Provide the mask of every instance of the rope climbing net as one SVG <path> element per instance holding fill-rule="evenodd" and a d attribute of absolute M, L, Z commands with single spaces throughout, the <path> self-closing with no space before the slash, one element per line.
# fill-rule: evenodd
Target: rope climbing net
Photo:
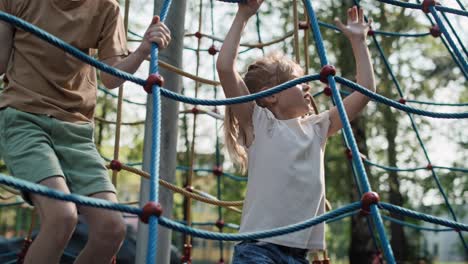
<path fill-rule="evenodd" d="M 149 173 L 134 168 L 129 164 L 123 164 L 118 161 L 118 150 L 109 166 L 115 173 L 123 169 L 149 179 L 149 201 L 144 207 L 140 208 L 72 194 L 67 194 L 42 186 L 0 174 L 0 183 L 23 191 L 30 192 L 82 205 L 114 210 L 138 216 L 141 221 L 149 225 L 147 252 L 147 264 L 155 263 L 157 248 L 158 224 L 194 237 L 223 241 L 234 241 L 258 239 L 281 235 L 301 230 L 325 222 L 336 221 L 358 213 L 372 217 L 378 233 L 381 248 L 388 263 L 396 263 L 383 224 L 382 218 L 402 224 L 408 224 L 391 218 L 381 216 L 380 209 L 386 211 L 440 225 L 457 232 L 466 251 L 468 247 L 461 233 L 468 231 L 468 225 L 458 221 L 436 172 L 437 168 L 464 172 L 468 169 L 437 166 L 433 165 L 413 119 L 412 114 L 435 118 L 454 119 L 468 119 L 468 112 L 439 112 L 422 110 L 405 104 L 411 100 L 406 100 L 399 83 L 378 42 L 374 35 L 396 35 L 396 33 L 373 30 L 369 32 L 402 99 L 396 101 L 382 96 L 336 74 L 335 67 L 329 65 L 319 26 L 339 30 L 334 26 L 318 21 L 311 0 L 303 0 L 308 17 L 308 22 L 297 24 L 301 28 L 311 28 L 322 68 L 319 74 L 310 74 L 287 82 L 262 92 L 234 98 L 220 99 L 201 99 L 180 94 L 164 88 L 164 80 L 159 73 L 160 66 L 202 83 L 218 85 L 218 82 L 197 77 L 160 61 L 157 47 L 154 43 L 151 50 L 150 76 L 145 80 L 111 67 L 98 61 L 37 27 L 7 13 L 0 12 L 0 19 L 21 29 L 29 32 L 102 71 L 142 86 L 147 93 L 151 94 L 153 104 L 151 136 L 151 162 Z M 257 232 L 233 234 L 206 231 L 191 227 L 190 220 L 183 224 L 162 216 L 162 208 L 158 202 L 158 190 L 160 184 L 190 198 L 235 210 L 242 205 L 242 201 L 221 201 L 219 193 L 216 199 L 189 188 L 181 188 L 159 179 L 160 144 L 161 130 L 161 96 L 192 105 L 215 106 L 237 104 L 255 100 L 283 91 L 301 83 L 311 81 L 321 81 L 328 86 L 315 96 L 323 94 L 331 97 L 338 110 L 343 126 L 343 135 L 349 158 L 352 162 L 354 174 L 361 200 L 347 205 L 306 221 L 275 229 Z M 365 158 L 360 154 L 340 95 L 342 92 L 337 89 L 337 83 L 363 94 L 377 102 L 407 113 L 427 161 L 427 165 L 423 167 L 404 169 L 379 165 Z M 413 171 L 425 169 L 430 171 L 449 210 L 453 220 L 448 220 L 400 207 L 389 203 L 381 202 L 377 193 L 373 192 L 364 167 L 364 163 L 384 169 L 396 171 Z M 458 43 L 458 47 L 446 27 L 454 31 L 444 13 L 449 13 L 461 16 L 468 16 L 462 4 L 459 3 L 462 10 L 449 8 L 439 5 L 433 0 L 426 0 L 417 4 L 388 0 L 378 0 L 385 3 L 407 8 L 423 10 L 433 25 L 429 33 L 417 34 L 398 34 L 407 37 L 422 37 L 430 34 L 441 38 L 463 75 L 467 78 L 468 70 L 466 58 L 468 54 L 461 40 L 455 35 Z M 297 43 L 297 30 L 277 40 L 263 44 L 259 33 L 259 44 L 243 44 L 247 49 L 263 47 L 283 40 L 293 35 Z M 246 180 L 223 171 L 218 159 L 216 165 L 211 172 L 219 176 L 223 175 L 238 180 Z M 217 52 L 214 42 L 221 41 L 212 35 L 202 34 L 200 29 L 194 36 L 212 38 L 213 44 L 207 51 L 213 55 Z M 165 22 L 172 0 L 165 0 L 160 13 L 161 20 Z M 209 114 L 215 118 L 222 119 L 219 114 L 194 107 L 190 112 L 196 114 L 203 112 Z M 180 170 L 196 171 L 191 163 L 189 168 L 179 167 Z M 120 88 L 119 93 L 119 109 L 122 101 Z M 215 224 L 222 229 L 223 222 L 219 221 Z M 414 103 L 429 104 L 433 103 L 413 101 Z M 136 122 L 128 125 L 138 125 L 142 122 Z M 121 125 L 119 113 L 117 123 Z M 234 3 L 240 0 L 224 1 Z M 355 4 L 359 6 L 359 1 L 355 0 Z M 445 17 L 445 24 L 440 17 Z M 186 187 L 191 187 L 188 180 Z M 193 143 L 190 150 L 194 151 Z M 464 106 L 468 104 L 457 104 Z"/>

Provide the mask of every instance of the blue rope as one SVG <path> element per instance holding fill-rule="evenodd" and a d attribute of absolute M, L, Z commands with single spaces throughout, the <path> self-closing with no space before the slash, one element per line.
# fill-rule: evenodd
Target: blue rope
<path fill-rule="evenodd" d="M 436 118 L 455 119 L 468 118 L 468 112 L 456 113 L 448 113 L 434 112 L 422 110 L 410 107 L 395 101 L 389 99 L 383 96 L 373 92 L 357 84 L 339 76 L 335 76 L 336 81 L 350 88 L 359 92 L 376 101 L 387 105 L 405 112 L 430 117 Z"/>
<path fill-rule="evenodd" d="M 459 60 L 465 72 L 467 72 L 468 70 L 468 65 L 465 59 L 453 41 L 445 26 L 438 15 L 435 8 L 432 6 L 430 6 L 429 9 L 440 29 L 442 33 L 445 37 L 451 47 L 452 47 L 453 51 Z"/>
<path fill-rule="evenodd" d="M 201 230 L 192 228 L 160 216 L 159 222 L 161 225 L 174 230 L 197 237 L 214 240 L 235 241 L 258 239 L 282 235 L 302 230 L 321 223 L 327 220 L 335 218 L 347 213 L 355 211 L 360 208 L 360 202 L 356 202 L 337 209 L 314 218 L 295 224 L 270 230 L 254 232 L 250 232 L 234 234 L 211 232 Z"/>
<path fill-rule="evenodd" d="M 144 86 L 146 81 L 139 78 L 133 76 L 125 72 L 111 67 L 93 58 L 82 52 L 78 49 L 70 45 L 56 37 L 44 31 L 36 26 L 14 16 L 4 12 L 0 11 L 0 20 L 2 20 L 31 33 L 55 46 L 70 53 L 73 56 L 105 72 L 113 75 L 122 79 L 128 80 L 137 84 Z"/>
<path fill-rule="evenodd" d="M 98 85 L 98 89 L 108 95 L 109 95 L 114 98 L 118 98 L 118 95 L 116 95 L 113 93 L 109 91 L 107 91 L 109 90 L 103 87 L 99 86 Z M 141 103 L 132 101 L 127 99 L 123 99 L 123 101 L 124 101 L 131 104 L 143 106 L 146 106 L 146 103 Z"/>
<path fill-rule="evenodd" d="M 390 32 L 384 31 L 374 30 L 374 34 L 385 36 L 394 37 L 422 37 L 429 36 L 430 34 L 430 32 L 422 33 L 408 33 Z M 327 28 L 332 29 L 338 32 L 341 32 L 341 30 L 337 27 L 335 25 L 319 21 L 319 25 L 324 27 Z"/>
<path fill-rule="evenodd" d="M 468 225 L 454 221 L 452 221 L 445 219 L 436 217 L 426 214 L 414 211 L 387 203 L 382 202 L 378 204 L 382 208 L 390 212 L 392 212 L 398 214 L 407 216 L 418 219 L 428 222 L 449 227 L 463 231 L 468 231 Z"/>
<path fill-rule="evenodd" d="M 31 33 L 39 36 L 54 45 L 68 51 L 76 57 L 106 72 L 141 85 L 145 85 L 146 81 L 137 78 L 124 72 L 112 68 L 97 61 L 60 40 L 21 20 L 12 17 L 0 11 L 0 19 L 4 20 L 24 29 L 31 28 L 36 31 Z M 42 186 L 29 185 L 17 181 L 9 183 L 17 187 L 21 187 L 35 193 L 44 194 L 59 199 L 76 202 L 77 204 L 88 205 L 92 205 L 103 208 L 118 210 L 124 212 L 140 214 L 141 209 L 110 203 L 103 203 L 97 199 L 64 194 L 56 191 L 47 189 Z M 343 106 L 337 90 L 334 77 L 329 77 L 334 100 L 338 102 L 337 107 L 340 113 L 340 117 L 343 121 L 346 138 L 350 140 L 351 149 L 354 157 L 358 157 L 357 148 L 354 139 L 350 133 L 349 124 L 343 110 Z M 306 1 L 307 11 L 312 18 L 311 22 L 315 37 L 322 65 L 328 64 L 320 34 L 315 14 L 309 1 Z M 208 105 L 232 104 L 245 102 L 248 100 L 255 100 L 264 96 L 268 96 L 272 94 L 294 86 L 293 82 L 298 80 L 288 82 L 289 87 L 285 86 L 280 86 L 270 93 L 257 94 L 251 97 L 247 96 L 240 98 L 231 98 L 236 100 L 205 100 L 202 101 L 213 103 Z M 193 98 L 184 97 L 161 88 L 157 87 L 153 87 L 153 102 L 160 102 L 160 94 L 184 102 L 183 100 L 192 100 L 192 104 L 201 104 L 198 102 L 194 103 Z M 450 44 L 454 46 L 448 33 L 444 32 L 445 29 L 434 10 L 436 9 L 447 12 L 457 12 L 462 15 L 466 15 L 466 12 L 462 12 L 443 7 L 430 7 L 431 11 Z M 375 205 L 371 206 L 373 218 L 376 222 L 380 236 L 384 239 L 384 243 L 388 244 L 384 230 L 383 231 L 380 215 Z M 370 186 L 365 176 L 360 159 L 354 158 L 361 181 L 366 189 L 370 190 Z M 392 104 L 392 101 L 384 97 L 380 98 L 375 95 L 364 93 L 368 90 L 352 83 L 349 88 L 353 88 L 374 99 L 376 97 L 383 102 L 387 104 Z M 156 111 L 159 117 L 154 117 L 157 122 L 153 122 L 155 134 L 155 138 L 159 140 L 160 111 Z M 384 244 L 384 251 L 388 260 L 393 263 L 393 257 L 390 247 Z M 452 115 L 446 118 L 466 118 L 466 113 L 456 114 L 436 113 L 438 116 L 443 115 Z M 163 7 L 161 14 L 162 21 L 166 17 L 170 2 L 169 5 Z M 415 111 L 410 108 L 400 107 L 402 106 L 392 106 L 407 112 Z M 11 180 L 0 174 L 0 182 L 6 183 Z M 152 163 L 155 167 L 159 167 L 159 157 L 156 157 Z M 350 81 L 336 76 L 337 82 L 345 83 Z M 161 224 L 171 224 L 171 221 L 161 217 Z M 153 194 L 150 193 L 150 197 L 153 196 L 157 201 L 157 187 Z M 466 70 L 466 61 L 461 57 L 460 61 Z M 152 54 L 157 57 L 157 50 L 153 45 Z M 152 71 L 157 72 L 158 68 L 157 63 L 152 67 Z M 150 227 L 151 225 L 151 220 L 155 220 L 157 225 L 157 217 L 150 217 Z M 434 113 L 422 110 L 422 113 L 434 115 Z M 461 55 L 455 47 L 454 49 L 458 56 Z M 156 145 L 157 152 L 152 152 L 159 154 L 158 146 Z M 313 79 L 318 76 L 306 76 Z M 155 107 L 160 109 L 160 104 Z M 238 1 L 226 1 L 229 2 L 240 2 Z M 265 234 L 255 234 L 260 236 Z M 192 230 L 194 233 L 198 230 Z M 366 91 L 359 91 L 363 89 Z M 244 240 L 245 238 L 239 239 Z"/>
<path fill-rule="evenodd" d="M 114 68 L 100 62 L 46 32 L 22 20 L 3 12 L 0 12 L 0 19 L 11 23 L 23 29 L 32 33 L 54 45 L 68 52 L 77 58 L 103 71 L 118 77 L 135 83 L 144 86 L 146 81 Z M 239 97 L 216 100 L 200 99 L 187 97 L 182 95 L 160 87 L 158 89 L 163 96 L 182 102 L 197 105 L 225 105 L 238 104 L 263 98 L 282 91 L 301 83 L 318 80 L 320 75 L 308 75 L 282 84 L 270 89 L 257 93 Z M 377 98 L 382 102 L 398 109 L 413 113 L 439 118 L 464 118 L 468 117 L 468 113 L 453 114 L 449 113 L 443 113 L 439 114 L 427 111 L 418 110 L 396 103 L 372 92 L 340 77 L 336 77 L 337 81 L 347 85 L 351 88 L 357 90 L 373 99 Z"/>
<path fill-rule="evenodd" d="M 237 176 L 230 173 L 223 172 L 222 175 L 234 180 L 239 181 L 246 181 L 248 180 L 247 177 Z M 210 173 L 214 170 L 210 169 L 196 168 L 192 170 L 195 172 L 210 172 Z M 176 168 L 177 170 L 186 171 L 190 170 L 190 168 L 186 166 L 177 166 Z"/>
<path fill-rule="evenodd" d="M 353 136 L 352 130 L 349 121 L 345 112 L 344 106 L 339 94 L 339 92 L 336 86 L 335 79 L 333 76 L 328 76 L 328 82 L 332 91 L 332 95 L 339 113 L 343 125 L 343 129 L 351 149 L 353 155 L 353 159 L 364 192 L 369 192 L 371 189 L 364 167 L 359 155 L 357 144 Z M 320 58 L 322 67 L 328 64 L 328 61 L 326 56 L 320 31 L 315 13 L 310 0 L 306 0 L 305 3 L 308 15 L 309 14 L 311 27 L 313 32 L 318 53 Z M 384 228 L 380 214 L 375 205 L 371 205 L 372 216 L 377 226 L 383 250 L 387 260 L 391 264 L 395 263 L 393 253 L 386 236 Z"/>
<path fill-rule="evenodd" d="M 421 226 L 407 222 L 387 216 L 383 215 L 383 219 L 402 225 L 408 227 L 422 231 L 442 232 L 455 231 L 453 228 L 433 228 Z"/>
<path fill-rule="evenodd" d="M 20 252 L 18 251 L 14 252 L 16 251 L 12 252 L 8 252 L 0 254 L 0 258 L 5 258 L 14 256 L 18 256 L 16 255 Z"/>
<path fill-rule="evenodd" d="M 72 202 L 79 205 L 88 206 L 99 208 L 109 209 L 113 210 L 137 215 L 141 215 L 141 209 L 107 201 L 99 199 L 71 194 L 66 194 L 46 187 L 42 185 L 34 184 L 30 182 L 4 175 L 5 174 L 0 173 L 0 183 L 28 192 L 46 196 L 52 198 Z"/>
<path fill-rule="evenodd" d="M 237 234 L 220 234 L 213 232 L 207 232 L 187 227 L 164 217 L 159 217 L 159 224 L 177 231 L 183 232 L 194 236 L 218 240 L 226 240 L 235 241 L 251 239 L 258 239 L 281 235 L 301 230 L 318 224 L 328 220 L 336 218 L 348 213 L 358 210 L 362 204 L 359 201 L 345 206 L 311 219 L 295 224 L 275 229 L 257 232 Z M 72 202 L 79 205 L 108 209 L 136 215 L 141 215 L 142 209 L 98 199 L 72 194 L 68 194 L 48 188 L 46 186 L 35 184 L 8 176 L 4 175 L 0 173 L 0 184 L 5 184 L 24 191 L 46 196 L 55 199 Z M 157 218 L 155 215 L 150 218 Z"/>
<path fill-rule="evenodd" d="M 374 43 L 375 43 L 388 71 L 390 74 L 400 96 L 400 97 L 405 98 L 399 83 L 388 61 L 375 37 L 373 37 Z M 432 176 L 436 182 L 438 188 L 444 198 L 444 200 L 452 216 L 456 222 L 456 217 L 451 207 L 447 197 L 441 185 L 438 177 L 433 168 L 431 170 Z M 430 159 L 424 144 L 421 138 L 418 130 L 412 116 L 408 112 L 408 116 L 410 119 L 410 121 L 419 143 L 424 152 L 428 164 L 432 163 Z M 459 233 L 459 236 L 466 250 L 467 249 L 467 245 L 463 237 Z M 426 14 L 432 25 L 433 23 L 430 17 Z M 449 51 L 451 50 L 447 46 L 444 41 L 444 43 Z M 457 61 L 451 52 L 450 52 L 455 61 Z M 459 65 L 461 68 L 462 72 L 465 72 L 463 68 Z M 354 0 L 355 4 L 358 0 Z"/>
<path fill-rule="evenodd" d="M 449 27 L 457 40 L 458 43 L 464 52 L 466 57 L 467 55 L 468 57 L 468 53 L 463 43 L 459 37 L 456 31 L 452 25 L 452 24 L 449 19 L 445 13 L 441 13 Z"/>
<path fill-rule="evenodd" d="M 410 3 L 393 0 L 377 0 L 380 2 L 386 3 L 406 8 L 413 9 L 422 9 L 422 6 L 417 4 Z M 440 11 L 454 14 L 464 16 L 468 16 L 468 12 L 467 12 L 463 10 L 454 9 L 438 5 L 437 4 L 434 8 Z"/>
<path fill-rule="evenodd" d="M 403 168 L 388 166 L 378 164 L 367 159 L 364 159 L 364 163 L 379 168 L 389 171 L 397 171 L 408 172 L 412 172 L 420 170 L 428 170 L 427 166 L 424 166 L 412 168 Z M 432 165 L 433 170 L 434 169 L 444 169 L 452 171 L 464 172 L 468 172 L 468 169 L 464 168 L 451 167 L 439 166 Z"/>
<path fill-rule="evenodd" d="M 412 103 L 423 104 L 427 105 L 444 106 L 456 106 L 454 107 L 468 106 L 468 103 L 447 103 L 433 102 L 429 102 L 417 100 L 407 100 L 407 102 Z"/>
<path fill-rule="evenodd" d="M 20 205 L 24 204 L 24 201 L 20 201 L 18 202 L 6 203 L 0 204 L 0 208 L 3 207 L 11 207 Z"/>
<path fill-rule="evenodd" d="M 461 0 L 456 0 L 456 1 L 463 10 L 466 10 L 464 6 L 460 1 Z"/>
<path fill-rule="evenodd" d="M 150 183 L 149 181 L 150 189 L 149 200 L 156 203 L 159 199 L 159 179 L 160 157 L 160 145 L 161 123 L 161 88 L 157 85 L 153 85 L 152 90 L 153 107 L 152 112 L 152 132 L 151 139 L 152 137 L 151 153 L 150 176 Z M 150 216 L 149 221 L 149 228 L 146 264 L 152 264 L 156 263 L 157 244 L 158 236 L 158 218 L 155 216 Z M 155 74 L 159 72 L 158 58 L 159 54 L 158 44 L 152 42 L 151 51 L 150 70 L 150 74 Z M 167 16 L 172 0 L 165 0 L 160 13 L 160 18 L 163 23 Z"/>

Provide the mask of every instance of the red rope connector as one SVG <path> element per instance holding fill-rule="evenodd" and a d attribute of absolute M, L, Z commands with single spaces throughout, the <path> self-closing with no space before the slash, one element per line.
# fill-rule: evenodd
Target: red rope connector
<path fill-rule="evenodd" d="M 221 230 L 225 225 L 225 223 L 222 219 L 218 219 L 215 224 L 217 228 Z"/>
<path fill-rule="evenodd" d="M 306 21 L 299 21 L 298 25 L 299 29 L 304 30 L 305 30 L 309 29 L 309 23 Z"/>
<path fill-rule="evenodd" d="M 208 52 L 209 54 L 214 56 L 215 55 L 217 54 L 219 50 L 217 48 L 215 45 L 212 45 L 208 50 Z"/>
<path fill-rule="evenodd" d="M 198 114 L 199 114 L 200 110 L 196 107 L 194 107 L 191 109 L 191 113 L 195 115 Z"/>
<path fill-rule="evenodd" d="M 421 3 L 421 8 L 424 13 L 428 13 L 430 12 L 429 8 L 430 6 L 434 6 L 436 5 L 436 1 L 434 0 L 424 0 L 422 4 Z"/>
<path fill-rule="evenodd" d="M 430 34 L 435 38 L 439 37 L 441 36 L 441 32 L 439 26 L 437 25 L 435 25 L 431 27 L 430 30 Z"/>
<path fill-rule="evenodd" d="M 336 70 L 334 66 L 330 65 L 326 65 L 324 66 L 323 66 L 320 72 L 320 81 L 323 83 L 328 83 L 328 81 L 327 77 L 330 75 L 331 75 L 335 76 L 336 72 Z"/>
<path fill-rule="evenodd" d="M 351 149 L 350 150 L 349 148 L 345 150 L 345 154 L 348 160 L 352 160 L 353 156 Z"/>
<path fill-rule="evenodd" d="M 192 259 L 191 258 L 191 253 L 192 245 L 184 244 L 184 254 L 182 258 L 182 260 L 184 263 L 188 263 L 190 264 Z"/>
<path fill-rule="evenodd" d="M 367 33 L 368 36 L 374 36 L 375 35 L 375 31 L 371 28 L 370 28 Z"/>
<path fill-rule="evenodd" d="M 380 200 L 378 193 L 374 192 L 365 192 L 361 199 L 361 207 L 360 214 L 366 216 L 370 214 L 370 206 L 373 204 L 377 204 Z"/>
<path fill-rule="evenodd" d="M 122 167 L 122 165 L 120 161 L 116 160 L 112 160 L 110 163 L 110 168 L 115 171 L 121 171 Z"/>
<path fill-rule="evenodd" d="M 223 175 L 223 171 L 222 167 L 218 166 L 214 166 L 213 169 L 213 174 L 217 176 L 221 176 Z"/>
<path fill-rule="evenodd" d="M 145 85 L 144 88 L 145 91 L 150 94 L 152 93 L 152 88 L 155 84 L 161 87 L 165 86 L 164 85 L 164 79 L 160 74 L 156 73 L 149 75 Z"/>
<path fill-rule="evenodd" d="M 195 35 L 196 38 L 201 39 L 202 37 L 202 33 L 197 31 L 194 35 Z"/>
<path fill-rule="evenodd" d="M 330 87 L 328 86 L 327 86 L 323 89 L 323 93 L 327 96 L 329 97 L 332 96 L 332 91 Z"/>
<path fill-rule="evenodd" d="M 163 209 L 160 203 L 154 202 L 148 202 L 143 208 L 140 217 L 140 219 L 142 222 L 147 224 L 151 216 L 155 216 L 159 217 L 162 215 Z"/>
<path fill-rule="evenodd" d="M 406 99 L 402 98 L 401 98 L 397 101 L 401 104 L 406 104 Z"/>
<path fill-rule="evenodd" d="M 32 240 L 27 238 L 26 237 L 23 241 L 23 245 L 21 251 L 18 253 L 17 264 L 23 264 L 24 260 L 29 248 L 32 243 Z"/>
<path fill-rule="evenodd" d="M 225 264 L 224 259 L 222 258 L 220 259 L 219 260 L 218 264 Z"/>
<path fill-rule="evenodd" d="M 433 169 L 433 165 L 432 164 L 428 164 L 426 167 L 427 170 L 432 170 Z"/>

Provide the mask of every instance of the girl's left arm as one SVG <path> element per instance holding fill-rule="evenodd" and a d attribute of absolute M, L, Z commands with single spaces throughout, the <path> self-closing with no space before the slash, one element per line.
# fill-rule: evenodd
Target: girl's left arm
<path fill-rule="evenodd" d="M 343 25 L 340 20 L 335 20 L 337 25 L 348 38 L 350 40 L 356 63 L 356 67 L 357 71 L 356 75 L 357 83 L 362 86 L 374 92 L 376 91 L 374 76 L 374 73 L 369 51 L 366 42 L 366 36 L 371 24 L 371 19 L 367 24 L 364 20 L 363 15 L 363 11 L 355 6 L 348 10 L 348 20 L 347 25 Z M 368 103 L 370 99 L 364 95 L 358 92 L 353 92 L 342 101 L 344 105 L 349 121 L 355 119 Z M 330 109 L 330 124 L 327 136 L 330 136 L 334 134 L 342 128 L 342 123 L 336 106 Z"/>

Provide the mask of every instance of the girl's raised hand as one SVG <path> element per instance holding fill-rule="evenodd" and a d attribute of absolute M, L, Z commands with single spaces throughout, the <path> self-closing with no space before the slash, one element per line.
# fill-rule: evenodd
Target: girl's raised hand
<path fill-rule="evenodd" d="M 246 3 L 239 3 L 239 8 L 238 12 L 249 17 L 253 16 L 258 10 L 263 2 L 265 1 L 263 0 L 247 0 Z"/>
<path fill-rule="evenodd" d="M 358 8 L 357 6 L 352 6 L 354 7 L 348 9 L 347 14 L 348 16 L 347 21 L 347 25 L 345 25 L 337 18 L 335 18 L 335 23 L 340 30 L 351 40 L 365 40 L 372 23 L 371 19 L 367 22 L 364 21 L 364 17 L 362 8 Z"/>

